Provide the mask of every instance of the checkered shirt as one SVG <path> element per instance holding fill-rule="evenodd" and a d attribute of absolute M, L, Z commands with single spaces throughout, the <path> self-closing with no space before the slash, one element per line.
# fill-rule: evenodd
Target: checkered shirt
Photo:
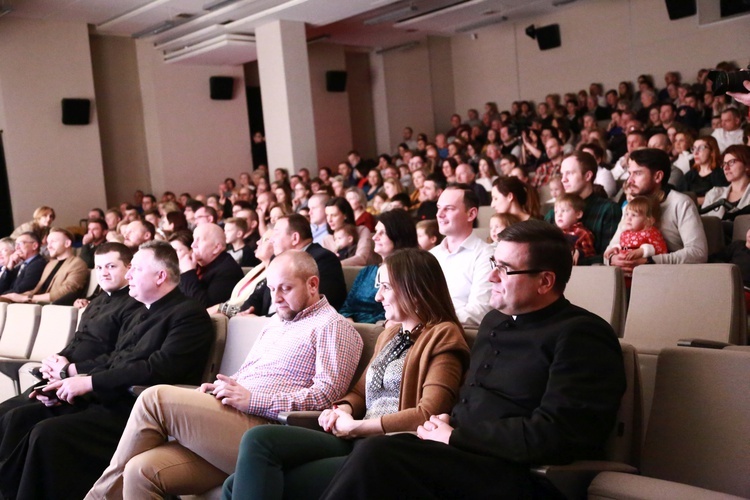
<path fill-rule="evenodd" d="M 360 336 L 351 324 L 332 307 L 324 297 L 317 303 L 302 311 L 292 321 L 284 321 L 277 315 L 273 317 L 251 349 L 240 369 L 232 377 L 252 393 L 247 413 L 274 420 L 281 411 L 318 410 L 328 407 L 346 393 L 356 369 L 362 350 L 363 344 Z"/>

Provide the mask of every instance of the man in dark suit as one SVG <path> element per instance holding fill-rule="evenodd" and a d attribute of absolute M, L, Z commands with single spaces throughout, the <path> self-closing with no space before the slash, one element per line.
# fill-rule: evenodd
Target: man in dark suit
<path fill-rule="evenodd" d="M 340 261 L 334 253 L 313 242 L 310 224 L 304 217 L 298 214 L 292 214 L 278 219 L 274 228 L 273 239 L 274 253 L 276 257 L 288 249 L 303 250 L 310 254 L 315 260 L 319 270 L 320 280 L 320 293 L 325 296 L 330 304 L 338 310 L 342 306 L 346 296 L 346 286 Z M 268 315 L 272 301 L 270 291 L 264 283 L 255 290 L 241 307 L 241 311 L 261 316 Z"/>
<path fill-rule="evenodd" d="M 35 288 L 41 277 L 47 262 L 39 253 L 41 242 L 37 234 L 33 232 L 26 232 L 19 235 L 15 242 L 15 252 L 9 257 L 5 267 L 10 284 L 5 292 L 7 294 L 21 294 Z M 0 299 L 7 302 L 12 301 L 2 296 Z"/>
<path fill-rule="evenodd" d="M 187 296 L 199 302 L 206 308 L 228 300 L 235 285 L 243 278 L 244 274 L 238 263 L 225 250 L 225 237 L 223 229 L 214 223 L 203 223 L 196 226 L 193 233 L 192 253 L 185 253 L 180 260 L 180 290 Z"/>
<path fill-rule="evenodd" d="M 154 241 L 143 244 L 133 259 L 131 268 L 127 274 L 130 296 L 142 303 L 119 334 L 115 350 L 86 374 L 79 373 L 75 364 L 68 366 L 68 377 L 51 383 L 31 394 L 44 404 L 19 407 L 5 414 L 0 420 L 0 498 L 82 498 L 108 464 L 120 438 L 135 400 L 128 388 L 134 385 L 177 384 L 196 384 L 200 381 L 213 336 L 210 317 L 199 303 L 185 297 L 179 289 L 179 266 L 176 253 L 167 242 Z"/>
<path fill-rule="evenodd" d="M 452 415 L 434 415 L 417 429 L 418 436 L 408 435 L 372 437 L 358 445 L 333 480 L 322 498 L 384 498 L 395 494 L 404 498 L 531 498 L 537 487 L 528 469 L 532 464 L 563 464 L 574 460 L 602 458 L 604 442 L 612 429 L 626 383 L 619 343 L 612 328 L 601 318 L 569 303 L 562 295 L 571 272 L 572 259 L 566 239 L 559 229 L 542 221 L 532 220 L 514 225 L 502 232 L 492 262 L 490 303 L 495 309 L 484 317 L 471 354 L 471 364 Z"/>

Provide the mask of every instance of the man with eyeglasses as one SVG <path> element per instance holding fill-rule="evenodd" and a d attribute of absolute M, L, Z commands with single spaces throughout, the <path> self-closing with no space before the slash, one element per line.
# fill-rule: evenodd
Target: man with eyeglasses
<path fill-rule="evenodd" d="M 572 304 L 562 296 L 572 269 L 572 256 L 563 233 L 554 226 L 534 219 L 511 226 L 501 233 L 491 263 L 492 269 L 485 278 L 491 285 L 491 311 L 483 318 L 471 355 L 471 363 L 452 414 L 432 415 L 417 431 L 417 436 L 406 434 L 371 437 L 358 444 L 321 498 L 390 498 L 396 491 L 400 498 L 556 498 L 547 483 L 529 473 L 532 465 L 563 464 L 576 460 L 602 459 L 604 443 L 612 430 L 626 382 L 619 341 L 611 327 L 599 317 Z"/>
<path fill-rule="evenodd" d="M 15 251 L 8 257 L 3 269 L 7 276 L 4 280 L 8 283 L 7 288 L 3 293 L 10 294 L 21 294 L 35 288 L 41 277 L 47 262 L 39 253 L 41 242 L 37 234 L 32 232 L 24 232 L 15 240 Z"/>
<path fill-rule="evenodd" d="M 644 264 L 666 264 L 705 263 L 708 255 L 707 240 L 696 204 L 686 195 L 679 192 L 669 186 L 668 179 L 671 172 L 671 162 L 667 152 L 654 148 L 647 148 L 634 151 L 629 155 L 628 166 L 629 175 L 625 189 L 633 196 L 648 196 L 659 201 L 661 213 L 660 220 L 657 225 L 667 243 L 668 253 L 635 260 L 628 260 L 617 252 L 609 259 L 608 263 L 630 271 L 636 266 Z M 619 245 L 622 223 L 611 240 L 608 248 Z"/>

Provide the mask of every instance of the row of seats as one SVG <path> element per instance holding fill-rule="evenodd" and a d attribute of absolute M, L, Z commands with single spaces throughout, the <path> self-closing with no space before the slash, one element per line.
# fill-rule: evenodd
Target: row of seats
<path fill-rule="evenodd" d="M 2 333 L 0 337 L 0 374 L 0 402 L 18 394 L 35 383 L 36 379 L 27 372 L 28 368 L 23 366 L 30 360 L 41 360 L 63 349 L 73 337 L 79 316 L 79 311 L 71 306 L 24 304 L 14 304 L 0 303 L 0 326 Z"/>
<path fill-rule="evenodd" d="M 652 428 L 650 418 L 656 418 L 655 427 L 663 424 L 660 379 L 666 369 L 662 368 L 664 356 L 683 338 L 700 338 L 735 344 L 746 344 L 747 326 L 739 269 L 732 265 L 713 264 L 709 265 L 641 266 L 634 273 L 629 306 L 627 310 L 621 269 L 603 266 L 575 268 L 565 294 L 572 302 L 593 311 L 607 320 L 621 337 L 629 389 L 623 398 L 618 421 L 608 447 L 608 460 L 626 464 L 613 469 L 629 473 L 641 464 L 649 442 L 659 436 Z M 5 323 L 0 341 L 0 355 L 16 359 L 0 361 L 0 367 L 9 362 L 19 364 L 23 358 L 38 360 L 60 350 L 70 339 L 77 317 L 76 311 L 70 307 L 15 304 L 0 306 L 0 324 Z M 238 369 L 268 318 L 236 317 L 228 321 L 225 316 L 216 315 L 212 317 L 216 338 L 203 378 L 212 381 L 217 373 L 232 374 Z M 551 467 L 539 471 L 554 480 L 562 481 L 562 488 L 579 493 L 598 470 L 612 470 L 612 463 L 606 462 L 571 480 L 567 468 Z M 365 368 L 382 327 L 374 325 L 356 324 L 365 346 L 357 374 Z M 2 376 L 4 385 L 16 385 L 7 397 L 24 389 L 34 381 L 27 371 L 30 366 L 25 364 L 16 374 L 19 384 Z M 26 344 L 19 340 L 19 320 L 36 332 L 26 336 Z M 349 286 L 360 268 L 345 268 L 345 274 Z M 702 379 L 702 374 L 686 375 L 686 381 L 694 383 Z M 467 340 L 472 343 L 477 330 L 467 330 Z M 711 489 L 726 490 L 703 483 L 688 483 Z M 743 386 L 744 377 L 733 379 L 737 388 Z M 682 412 L 691 413 L 694 407 L 682 405 Z M 662 477 L 647 467 L 641 472 Z M 701 352 L 705 350 L 683 348 L 679 351 Z M 738 435 L 746 442 L 747 433 Z M 592 488 L 605 480 L 597 479 Z M 615 481 L 633 481 L 629 478 Z"/>
<path fill-rule="evenodd" d="M 564 466 L 539 467 L 533 471 L 548 478 L 569 498 L 584 498 L 590 481 L 596 477 L 591 491 L 602 491 L 599 498 L 642 498 L 637 492 L 640 486 L 629 487 L 630 483 L 640 479 L 632 475 L 639 472 L 654 479 L 676 481 L 699 487 L 737 495 L 750 493 L 750 478 L 740 473 L 747 467 L 750 450 L 745 444 L 750 433 L 741 431 L 728 440 L 729 431 L 715 428 L 722 422 L 737 422 L 750 408 L 750 397 L 744 389 L 750 364 L 750 351 L 743 353 L 686 347 L 679 347 L 667 340 L 654 356 L 653 408 L 644 410 L 644 379 L 650 376 L 643 366 L 643 356 L 650 357 L 647 348 L 643 352 L 621 339 L 627 383 L 616 422 L 606 447 L 606 460 L 576 463 Z M 269 318 L 235 317 L 230 320 L 219 369 L 220 373 L 232 373 L 237 370 Z M 354 324 L 365 344 L 355 379 L 365 368 L 382 327 L 368 324 Z M 315 412 L 291 412 L 281 417 L 283 424 L 315 427 Z M 676 451 L 691 464 L 693 456 L 700 456 L 696 463 L 706 467 L 698 474 L 688 473 L 670 458 Z M 711 471 L 730 455 L 732 466 L 717 476 Z M 208 499 L 220 498 L 220 488 L 216 488 L 195 498 Z M 659 482 L 649 486 L 655 492 L 667 492 L 673 486 Z M 727 376 L 727 370 L 736 365 L 738 359 L 743 359 L 742 370 Z M 610 489 L 619 488 L 622 483 L 626 487 L 619 495 L 605 496 Z M 466 330 L 467 342 L 472 345 L 477 330 Z M 671 367 L 676 363 L 687 363 L 678 373 Z M 648 498 L 677 497 L 670 494 L 654 494 Z M 713 370 L 713 359 L 723 370 Z M 699 402 L 708 397 L 711 404 Z M 717 361 L 728 357 L 729 361 Z M 598 477 L 601 471 L 609 471 Z"/>

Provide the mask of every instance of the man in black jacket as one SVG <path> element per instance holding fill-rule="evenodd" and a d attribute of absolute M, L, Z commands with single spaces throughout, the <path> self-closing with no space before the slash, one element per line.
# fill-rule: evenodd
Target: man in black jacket
<path fill-rule="evenodd" d="M 372 437 L 358 445 L 333 480 L 323 498 L 384 498 L 395 495 L 404 498 L 530 498 L 536 489 L 528 468 L 535 464 L 563 464 L 574 460 L 602 458 L 604 442 L 612 429 L 626 382 L 619 343 L 611 327 L 601 318 L 569 303 L 562 295 L 571 272 L 572 257 L 562 231 L 541 221 L 532 220 L 514 225 L 502 232 L 492 261 L 492 310 L 483 318 L 471 355 L 471 363 L 453 413 L 432 416 L 412 435 Z"/>
<path fill-rule="evenodd" d="M 120 329 L 135 311 L 140 308 L 141 303 L 130 297 L 126 274 L 130 266 L 133 254 L 131 250 L 123 244 L 114 242 L 107 242 L 97 247 L 94 257 L 96 266 L 98 282 L 102 292 L 92 299 L 82 314 L 77 330 L 71 342 L 61 351 L 44 359 L 39 373 L 48 381 L 53 381 L 67 378 L 69 372 L 86 373 L 99 364 L 114 350 Z M 0 416 L 19 406 L 41 404 L 34 398 L 29 398 L 32 388 L 20 395 L 9 399 L 0 404 Z M 2 360 L 0 364 L 0 370 L 18 370 L 27 360 Z M 4 451 L 0 448 L 0 456 L 3 456 L 13 448 Z M 0 435 L 5 434 L 0 427 Z M 12 446 L 9 442 L 5 446 Z"/>
<path fill-rule="evenodd" d="M 225 250 L 225 237 L 223 229 L 214 223 L 204 223 L 197 225 L 193 232 L 192 254 L 186 253 L 180 261 L 180 289 L 186 296 L 199 302 L 206 308 L 228 300 L 235 285 L 243 278 L 244 274 L 240 266 Z"/>
<path fill-rule="evenodd" d="M 304 217 L 298 214 L 292 214 L 278 219 L 274 228 L 273 239 L 274 253 L 276 257 L 288 249 L 303 250 L 310 254 L 315 260 L 319 270 L 320 280 L 320 293 L 325 296 L 330 304 L 337 310 L 343 305 L 347 292 L 341 264 L 336 254 L 324 248 L 320 245 L 312 242 L 312 234 L 310 224 Z M 274 312 L 269 310 L 272 302 L 270 291 L 264 284 L 258 286 L 242 306 L 241 311 L 261 316 Z"/>
<path fill-rule="evenodd" d="M 0 454 L 0 498 L 81 499 L 108 464 L 118 442 L 135 400 L 128 389 L 135 385 L 199 383 L 213 336 L 210 318 L 201 304 L 189 299 L 178 289 L 179 267 L 176 253 L 167 242 L 154 241 L 143 244 L 134 257 L 127 277 L 130 287 L 129 294 L 142 304 L 125 325 L 118 337 L 115 350 L 86 374 L 79 373 L 74 363 L 68 367 L 68 378 L 53 382 L 31 394 L 45 404 L 21 407 L 6 413 L 0 420 L 1 435 L 0 450 L 7 450 L 6 440 L 15 440 L 18 444 L 8 453 Z"/>

